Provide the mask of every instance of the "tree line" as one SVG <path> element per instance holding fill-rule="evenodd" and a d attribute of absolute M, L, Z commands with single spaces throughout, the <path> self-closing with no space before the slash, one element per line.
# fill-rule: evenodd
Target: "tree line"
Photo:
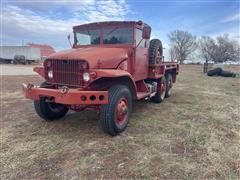
<path fill-rule="evenodd" d="M 217 38 L 213 38 L 209 36 L 203 36 L 199 38 L 186 31 L 176 30 L 176 31 L 169 32 L 168 37 L 170 41 L 170 47 L 169 51 L 170 57 L 173 60 L 177 60 L 181 65 L 192 53 L 197 52 L 200 56 L 200 58 L 203 58 L 207 64 L 209 61 L 213 61 L 215 63 L 220 63 L 228 61 L 240 62 L 240 46 L 239 42 L 231 38 L 230 38 L 228 34 L 221 35 L 216 37 Z"/>

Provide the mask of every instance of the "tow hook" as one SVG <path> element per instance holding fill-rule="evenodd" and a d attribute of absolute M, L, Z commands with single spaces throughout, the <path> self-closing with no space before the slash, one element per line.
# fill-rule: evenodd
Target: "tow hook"
<path fill-rule="evenodd" d="M 66 86 L 63 86 L 61 89 L 62 94 L 66 94 L 69 90 L 70 89 Z"/>
<path fill-rule="evenodd" d="M 27 84 L 24 83 L 22 84 L 23 88 L 24 88 L 28 90 L 31 90 L 34 86 L 34 85 L 29 83 Z"/>

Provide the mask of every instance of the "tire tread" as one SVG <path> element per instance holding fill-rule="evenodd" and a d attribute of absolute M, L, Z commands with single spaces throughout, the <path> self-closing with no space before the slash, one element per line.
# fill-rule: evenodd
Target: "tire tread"
<path fill-rule="evenodd" d="M 109 104 L 101 106 L 101 124 L 104 131 L 105 132 L 113 136 L 115 136 L 117 135 L 124 130 L 127 126 L 127 123 L 126 126 L 122 129 L 120 129 L 116 128 L 115 124 L 114 117 L 112 117 L 115 113 L 115 104 L 114 104 L 118 99 L 118 97 L 122 90 L 124 93 L 124 89 L 127 90 L 131 99 L 131 95 L 129 90 L 126 86 L 122 85 L 115 85 L 109 89 Z M 131 110 L 131 102 L 129 102 L 129 107 Z"/>

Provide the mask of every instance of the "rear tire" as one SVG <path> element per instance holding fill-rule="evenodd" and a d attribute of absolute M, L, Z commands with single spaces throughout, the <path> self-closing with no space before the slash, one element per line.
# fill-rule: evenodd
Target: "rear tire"
<path fill-rule="evenodd" d="M 125 130 L 128 124 L 130 117 L 132 109 L 132 98 L 131 94 L 129 90 L 126 86 L 122 85 L 115 85 L 110 88 L 108 92 L 109 92 L 109 103 L 106 105 L 101 105 L 101 114 L 100 119 L 102 127 L 105 133 L 107 133 L 113 136 L 115 136 L 119 134 Z"/>
<path fill-rule="evenodd" d="M 165 98 L 167 98 L 171 96 L 171 92 L 172 84 L 173 83 L 172 80 L 172 74 L 168 73 L 167 75 L 166 73 L 166 91 Z"/>
<path fill-rule="evenodd" d="M 166 93 L 166 80 L 165 76 L 161 77 L 163 78 L 160 83 L 162 83 L 163 87 L 162 91 L 161 89 L 159 90 L 158 91 L 155 95 L 155 96 L 152 97 L 151 100 L 156 103 L 160 103 L 164 100 Z"/>
<path fill-rule="evenodd" d="M 40 97 L 40 99 L 34 101 L 34 105 L 36 113 L 42 118 L 47 121 L 50 121 L 57 120 L 65 116 L 69 109 L 68 109 L 66 105 L 60 104 L 53 102 L 46 102 L 47 97 Z M 45 87 L 49 85 L 45 82 L 41 84 L 40 87 Z"/>

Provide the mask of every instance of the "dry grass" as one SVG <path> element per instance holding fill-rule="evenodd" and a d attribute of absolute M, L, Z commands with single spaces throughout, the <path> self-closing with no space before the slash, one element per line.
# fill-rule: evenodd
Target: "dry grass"
<path fill-rule="evenodd" d="M 48 123 L 43 121 L 35 114 L 31 101 L 22 98 L 20 84 L 26 80 L 40 83 L 41 79 L 35 76 L 3 77 L 3 82 L 1 128 L 1 166 L 0 171 L 1 179 L 24 179 L 28 178 L 39 179 L 76 179 L 80 177 L 90 179 L 96 178 L 111 179 L 122 178 L 127 179 L 132 178 L 137 179 L 141 178 L 148 179 L 161 178 L 174 179 L 178 178 L 183 179 L 240 179 L 240 111 L 239 107 L 240 97 L 240 79 L 235 78 L 209 77 L 202 74 L 200 66 L 183 66 L 178 81 L 173 90 L 173 95 L 160 105 L 142 101 L 134 103 L 134 111 L 128 128 L 122 135 L 113 138 L 106 135 L 99 129 L 98 114 L 92 110 L 79 113 L 70 113 L 63 119 L 57 122 Z M 238 72 L 240 67 L 234 67 Z"/>

